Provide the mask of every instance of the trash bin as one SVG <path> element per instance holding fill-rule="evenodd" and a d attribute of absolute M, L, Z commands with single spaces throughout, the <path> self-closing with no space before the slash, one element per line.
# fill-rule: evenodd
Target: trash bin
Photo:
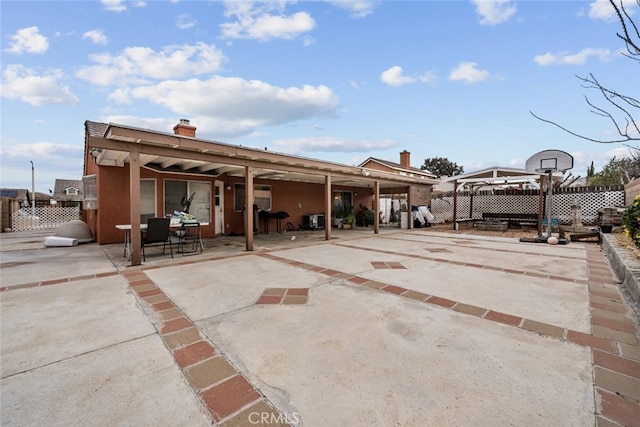
<path fill-rule="evenodd" d="M 254 234 L 258 233 L 259 215 L 258 210 L 259 210 L 258 206 L 255 203 L 253 206 L 253 232 Z M 246 235 L 246 231 L 244 228 L 244 224 L 246 224 L 246 209 L 247 208 L 243 209 L 243 231 Z"/>
<path fill-rule="evenodd" d="M 401 219 L 400 224 L 400 228 L 403 229 L 408 229 L 409 227 L 409 212 L 401 212 L 400 217 Z"/>

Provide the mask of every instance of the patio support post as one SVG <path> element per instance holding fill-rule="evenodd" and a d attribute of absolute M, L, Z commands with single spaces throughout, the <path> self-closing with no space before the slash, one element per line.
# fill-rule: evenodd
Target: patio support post
<path fill-rule="evenodd" d="M 476 187 L 472 185 L 471 187 L 470 196 L 470 203 L 468 219 L 473 219 L 473 198 Z"/>
<path fill-rule="evenodd" d="M 407 194 L 407 199 L 408 219 L 408 229 L 413 229 L 412 207 L 411 186 L 407 186 L 406 188 Z"/>
<path fill-rule="evenodd" d="M 457 230 L 457 197 L 458 181 L 454 179 L 453 184 L 454 191 L 453 198 L 453 220 L 452 222 L 453 226 L 453 230 Z"/>
<path fill-rule="evenodd" d="M 374 212 L 374 234 L 379 234 L 380 228 L 380 222 L 379 218 L 380 214 L 380 183 L 377 179 L 374 183 L 374 204 L 373 208 Z"/>
<path fill-rule="evenodd" d="M 542 233 L 542 222 L 544 209 L 545 191 L 543 190 L 544 180 L 544 175 L 541 175 L 539 179 L 540 184 L 539 187 L 538 214 L 538 224 L 537 231 L 540 236 Z"/>
<path fill-rule="evenodd" d="M 332 219 L 331 215 L 332 207 L 332 192 L 331 175 L 327 174 L 325 177 L 325 195 L 324 199 L 325 203 L 324 211 L 325 219 L 325 240 L 331 240 Z"/>
<path fill-rule="evenodd" d="M 130 211 L 131 233 L 131 266 L 136 266 L 141 264 L 141 249 L 140 210 L 140 151 L 138 147 L 134 146 L 130 152 L 130 160 L 129 164 L 130 172 Z"/>
<path fill-rule="evenodd" d="M 254 170 L 252 166 L 245 166 L 245 219 L 244 217 L 245 224 L 245 231 L 246 251 L 253 251 L 253 236 L 254 230 L 253 226 L 254 222 L 254 211 L 253 213 L 254 195 L 253 180 Z"/>

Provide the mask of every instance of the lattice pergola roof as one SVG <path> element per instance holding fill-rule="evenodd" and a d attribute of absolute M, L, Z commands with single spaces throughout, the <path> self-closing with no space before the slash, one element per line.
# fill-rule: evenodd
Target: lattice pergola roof
<path fill-rule="evenodd" d="M 509 168 L 495 166 L 477 171 L 442 179 L 442 183 L 454 183 L 458 192 L 472 187 L 495 186 L 507 186 L 528 183 L 538 186 L 541 178 L 546 174 L 532 173 L 523 169 Z M 564 174 L 560 172 L 552 174 L 554 182 L 562 182 Z"/>

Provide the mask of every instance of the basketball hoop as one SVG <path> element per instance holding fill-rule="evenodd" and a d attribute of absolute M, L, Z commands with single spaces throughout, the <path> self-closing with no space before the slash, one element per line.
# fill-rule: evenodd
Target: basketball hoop
<path fill-rule="evenodd" d="M 573 157 L 569 154 L 560 150 L 545 150 L 532 155 L 526 162 L 525 169 L 530 172 L 544 173 L 548 175 L 547 210 L 547 237 L 539 236 L 538 241 L 543 242 L 547 242 L 552 236 L 552 199 L 553 189 L 552 180 L 554 172 L 565 172 L 573 167 Z"/>

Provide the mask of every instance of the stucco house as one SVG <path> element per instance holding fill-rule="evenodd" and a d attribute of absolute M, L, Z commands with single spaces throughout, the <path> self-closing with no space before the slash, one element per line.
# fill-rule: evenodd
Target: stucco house
<path fill-rule="evenodd" d="M 400 154 L 400 164 L 387 160 L 370 157 L 360 164 L 359 167 L 381 171 L 419 179 L 431 183 L 437 182 L 437 176 L 427 171 L 411 166 L 410 152 L 404 149 Z M 433 185 L 412 185 L 408 195 L 411 200 L 411 205 L 429 205 L 430 203 Z"/>
<path fill-rule="evenodd" d="M 346 165 L 196 138 L 196 127 L 184 118 L 169 133 L 110 123 L 85 121 L 84 184 L 84 204 L 83 218 L 100 244 L 123 242 L 124 234 L 115 225 L 131 223 L 132 265 L 140 264 L 140 225 L 148 218 L 166 216 L 189 207 L 189 213 L 205 224 L 202 228 L 203 237 L 234 234 L 245 235 L 246 250 L 253 250 L 253 233 L 244 230 L 264 232 L 266 227 L 274 228 L 275 223 L 267 217 L 258 221 L 254 218 L 261 213 L 287 213 L 286 221 L 298 226 L 304 222 L 305 215 L 324 215 L 328 226 L 332 211 L 342 206 L 357 208 L 361 205 L 378 212 L 376 201 L 385 194 L 407 193 L 410 201 L 413 193 L 430 193 L 430 187 L 438 182 L 434 179 L 420 176 L 405 175 L 373 168 Z M 331 226 L 324 228 L 325 239 L 331 239 Z M 380 231 L 376 214 L 373 232 Z"/>
<path fill-rule="evenodd" d="M 56 179 L 55 181 L 53 194 L 52 198 L 57 201 L 82 201 L 84 197 L 83 196 L 83 182 L 80 180 Z"/>

